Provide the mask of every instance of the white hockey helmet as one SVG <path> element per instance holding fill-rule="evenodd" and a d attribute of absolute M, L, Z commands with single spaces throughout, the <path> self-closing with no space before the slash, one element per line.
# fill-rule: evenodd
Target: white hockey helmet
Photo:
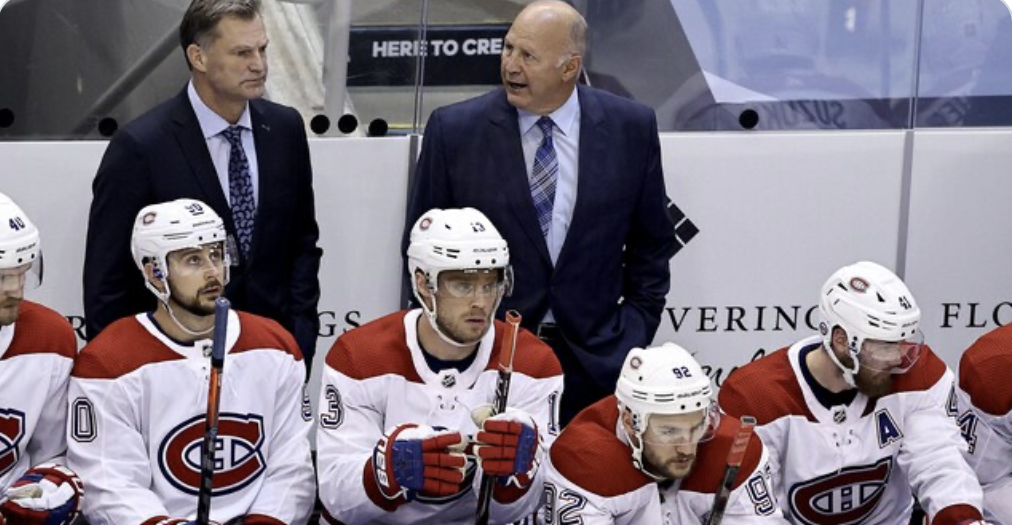
<path fill-rule="evenodd" d="M 167 302 L 170 293 L 168 283 L 169 269 L 167 258 L 169 253 L 188 248 L 200 248 L 204 245 L 214 243 L 222 243 L 224 252 L 224 273 L 222 285 L 227 285 L 229 278 L 229 267 L 233 261 L 234 247 L 227 235 L 223 221 L 211 207 L 197 200 L 191 199 L 179 199 L 172 201 L 146 206 L 136 216 L 131 242 L 131 253 L 136 264 L 143 274 L 145 263 L 153 263 L 155 277 L 165 283 L 165 291 L 161 292 L 146 278 L 146 286 L 163 302 Z"/>
<path fill-rule="evenodd" d="M 453 345 L 460 345 L 466 342 L 456 342 L 445 336 L 436 324 L 436 303 L 435 294 L 438 290 L 438 278 L 440 273 L 446 271 L 500 271 L 500 291 L 492 312 L 497 308 L 501 297 L 511 293 L 513 278 L 510 264 L 508 245 L 490 220 L 481 212 L 472 208 L 456 209 L 432 209 L 421 216 L 412 228 L 408 250 L 408 268 L 414 293 L 433 326 L 442 338 Z M 419 270 L 424 274 L 428 288 L 433 294 L 433 304 L 430 310 L 419 293 L 417 281 L 414 277 Z"/>
<path fill-rule="evenodd" d="M 921 313 L 912 294 L 900 278 L 888 269 L 876 263 L 864 261 L 841 268 L 832 275 L 823 286 L 820 304 L 821 321 L 819 327 L 825 347 L 830 357 L 844 373 L 844 378 L 850 385 L 855 386 L 854 378 L 862 365 L 875 369 L 875 362 L 869 354 L 877 348 L 864 344 L 868 341 L 901 344 L 892 348 L 892 352 L 899 351 L 900 364 L 887 368 L 895 373 L 907 372 L 919 355 L 922 339 L 918 329 Z M 846 332 L 848 339 L 848 351 L 854 362 L 853 367 L 845 367 L 832 350 L 832 336 L 834 327 L 840 327 Z"/>
<path fill-rule="evenodd" d="M 24 274 L 26 288 L 33 288 L 41 284 L 43 276 L 43 260 L 39 233 L 37 228 L 20 207 L 11 199 L 7 195 L 0 193 L 0 271 L 15 269 L 20 269 L 28 265 L 27 270 Z"/>
<path fill-rule="evenodd" d="M 719 411 L 710 379 L 690 353 L 678 345 L 668 342 L 660 346 L 632 349 L 627 355 L 617 384 L 616 393 L 620 408 L 631 412 L 632 426 L 637 439 L 631 444 L 634 466 L 655 479 L 662 478 L 645 469 L 642 458 L 644 437 L 652 415 L 674 415 L 701 412 L 704 420 L 691 435 L 665 442 L 666 444 L 695 443 L 706 441 L 712 437 L 719 423 Z"/>

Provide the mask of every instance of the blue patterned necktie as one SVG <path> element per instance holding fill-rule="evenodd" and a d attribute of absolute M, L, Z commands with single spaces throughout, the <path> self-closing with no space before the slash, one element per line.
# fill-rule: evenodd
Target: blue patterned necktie
<path fill-rule="evenodd" d="M 554 124 L 550 117 L 544 116 L 536 122 L 543 134 L 543 139 L 536 152 L 534 163 L 529 182 L 532 197 L 543 236 L 547 237 L 551 224 L 559 167 L 558 160 L 554 146 L 552 133 Z"/>
<path fill-rule="evenodd" d="M 220 133 L 230 142 L 231 149 L 229 158 L 228 175 L 231 211 L 237 231 L 238 242 L 244 258 L 248 257 L 252 236 L 256 209 L 249 163 L 244 151 L 241 139 L 242 128 L 238 126 L 231 126 Z"/>

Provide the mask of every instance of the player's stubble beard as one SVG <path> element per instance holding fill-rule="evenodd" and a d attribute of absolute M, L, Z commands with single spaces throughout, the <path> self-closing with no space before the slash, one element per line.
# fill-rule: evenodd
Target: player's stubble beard
<path fill-rule="evenodd" d="M 438 328 L 448 337 L 462 345 L 470 345 L 475 344 L 481 340 L 488 331 L 491 325 L 489 313 L 480 308 L 473 308 L 464 316 L 457 316 L 457 319 L 447 319 L 450 317 L 441 312 L 437 312 L 436 321 Z M 467 330 L 466 322 L 462 318 L 471 317 L 482 317 L 487 321 L 479 334 L 475 335 L 473 331 Z"/>
<path fill-rule="evenodd" d="M 176 288 L 172 287 L 171 299 L 177 306 L 186 312 L 194 316 L 206 317 L 214 314 L 215 310 L 214 301 L 224 291 L 224 287 L 219 280 L 213 279 L 200 288 L 193 296 L 184 298 L 176 292 Z M 219 293 L 206 302 L 201 301 L 201 295 L 210 289 L 216 287 L 219 289 Z"/>
<path fill-rule="evenodd" d="M 690 474 L 695 466 L 695 453 L 689 454 L 678 452 L 673 452 L 670 456 L 662 460 L 653 448 L 644 448 L 643 456 L 647 468 L 650 472 L 664 477 L 669 480 L 676 480 L 684 478 Z M 677 462 L 689 462 L 688 467 L 679 469 L 670 463 Z"/>
<path fill-rule="evenodd" d="M 0 304 L 0 326 L 5 326 L 13 324 L 19 316 L 21 306 L 23 301 L 23 297 L 7 297 Z"/>

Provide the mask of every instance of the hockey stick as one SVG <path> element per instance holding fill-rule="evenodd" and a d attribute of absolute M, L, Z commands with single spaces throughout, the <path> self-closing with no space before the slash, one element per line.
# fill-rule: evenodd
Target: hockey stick
<path fill-rule="evenodd" d="M 498 377 L 492 411 L 489 416 L 501 414 L 506 410 L 513 367 L 513 362 L 518 334 L 522 317 L 516 310 L 511 310 L 506 312 L 505 318 L 510 327 L 510 331 L 499 354 Z M 483 473 L 481 480 L 475 519 L 475 524 L 484 525 L 489 524 L 490 505 L 495 477 Z"/>
<path fill-rule="evenodd" d="M 728 456 L 726 465 L 720 485 L 716 492 L 712 509 L 707 524 L 714 525 L 721 524 L 731 491 L 740 469 L 743 459 L 752 436 L 757 420 L 751 416 L 742 416 L 740 420 L 740 426 L 731 446 Z"/>
<path fill-rule="evenodd" d="M 222 378 L 230 301 L 223 297 L 218 297 L 215 302 L 215 317 L 211 359 L 211 365 L 205 426 L 205 433 L 201 453 L 201 473 L 196 520 L 197 524 L 209 524 L 210 505 L 213 487 L 212 482 L 215 460 L 215 443 L 217 438 L 221 383 Z"/>

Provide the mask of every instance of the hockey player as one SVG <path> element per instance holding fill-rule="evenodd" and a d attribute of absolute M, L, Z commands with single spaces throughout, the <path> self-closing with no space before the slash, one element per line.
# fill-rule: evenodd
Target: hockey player
<path fill-rule="evenodd" d="M 208 391 L 210 345 L 214 327 L 214 302 L 229 281 L 230 256 L 223 221 L 209 206 L 188 198 L 144 207 L 136 217 L 131 243 L 132 256 L 159 302 L 156 311 L 119 319 L 83 349 L 70 380 L 70 465 L 88 481 L 88 495 L 83 512 L 94 523 L 137 524 L 192 519 L 196 512 Z M 215 523 L 304 523 L 312 510 L 315 493 L 308 435 L 312 427 L 310 410 L 303 405 L 304 363 L 293 337 L 273 321 L 243 312 L 229 311 L 210 517 Z"/>
<path fill-rule="evenodd" d="M 739 428 L 739 419 L 719 414 L 709 379 L 692 356 L 681 347 L 668 342 L 662 346 L 631 350 L 625 360 L 614 396 L 607 397 L 579 413 L 552 446 L 546 468 L 544 524 L 700 524 L 708 521 L 732 443 Z M 753 435 L 728 500 L 724 521 L 731 524 L 783 523 L 783 516 L 769 492 L 771 472 L 761 439 Z"/>
<path fill-rule="evenodd" d="M 39 286 L 42 281 L 42 254 L 38 230 L 24 212 L 6 195 L 0 194 L 0 522 L 23 524 L 68 524 L 77 517 L 83 497 L 83 488 L 78 476 L 65 466 L 67 386 L 76 354 L 76 339 L 69 323 L 59 314 L 43 306 L 23 299 L 25 288 Z"/>
<path fill-rule="evenodd" d="M 1012 524 L 1012 387 L 1007 376 L 1012 370 L 1012 325 L 1005 325 L 979 338 L 963 355 L 960 361 L 958 385 L 949 400 L 948 409 L 949 415 L 955 418 L 968 447 L 967 460 L 978 476 L 984 493 L 984 516 L 989 521 L 1000 524 Z"/>
<path fill-rule="evenodd" d="M 480 475 L 496 476 L 490 515 L 491 523 L 508 523 L 533 512 L 541 493 L 540 455 L 557 433 L 558 402 L 563 387 L 561 367 L 552 350 L 526 330 L 520 330 L 517 340 L 507 412 L 487 419 L 480 418 L 495 395 L 496 367 L 510 327 L 492 318 L 503 295 L 508 293 L 512 282 L 507 245 L 491 222 L 475 209 L 430 210 L 421 216 L 412 229 L 408 251 L 409 270 L 420 309 L 396 312 L 342 335 L 330 350 L 323 375 L 317 443 L 319 487 L 327 521 L 351 523 L 474 523 Z"/>
<path fill-rule="evenodd" d="M 910 521 L 914 494 L 933 522 L 950 524 L 981 519 L 981 490 L 974 474 L 961 455 L 966 448 L 953 421 L 946 416 L 945 405 L 954 374 L 923 342 L 919 328 L 920 310 L 906 285 L 892 271 L 872 262 L 859 262 L 836 271 L 821 289 L 820 333 L 736 370 L 720 388 L 720 406 L 731 415 L 754 415 L 758 421 L 757 432 L 771 452 L 773 472 L 780 474 L 774 493 L 788 518 L 796 524 L 904 524 Z"/>

